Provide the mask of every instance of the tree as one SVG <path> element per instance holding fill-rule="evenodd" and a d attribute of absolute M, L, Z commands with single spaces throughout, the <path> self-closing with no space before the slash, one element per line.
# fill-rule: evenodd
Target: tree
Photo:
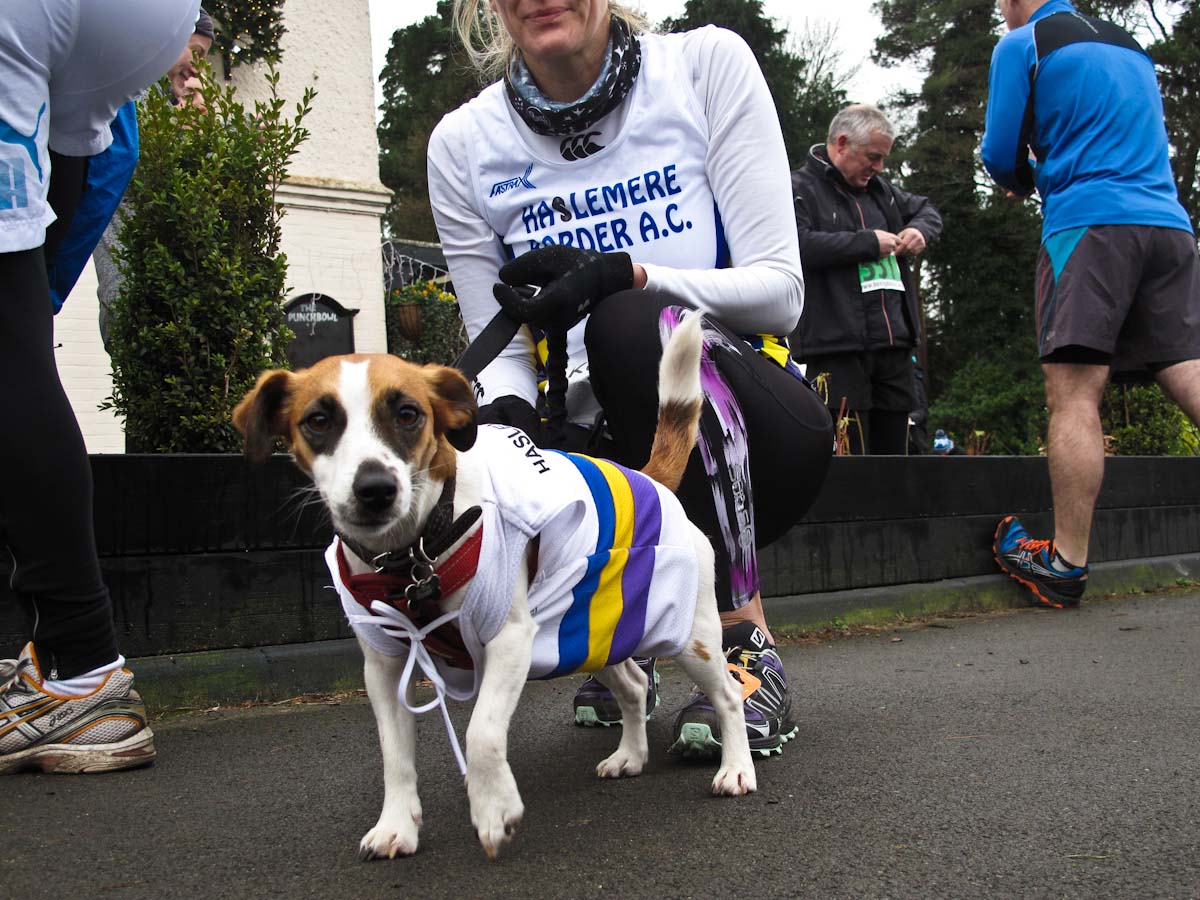
<path fill-rule="evenodd" d="M 839 56 L 827 52 L 835 31 L 810 27 L 793 46 L 798 49 L 820 51 L 807 58 L 789 47 L 789 34 L 764 13 L 761 0 L 687 0 L 683 16 L 662 22 L 664 31 L 682 31 L 714 24 L 739 34 L 753 51 L 770 89 L 778 112 L 790 163 L 794 168 L 803 165 L 809 147 L 824 138 L 831 118 L 846 102 L 844 87 L 849 74 L 838 71 Z"/>
<path fill-rule="evenodd" d="M 925 355 L 931 405 L 931 423 L 960 436 L 980 429 L 989 433 L 992 452 L 1036 452 L 1042 424 L 1043 397 L 1033 338 L 1033 281 L 1041 219 L 1033 202 L 1013 203 L 991 184 L 977 155 L 985 120 L 989 59 L 1000 30 L 994 0 L 881 0 L 877 5 L 885 31 L 877 41 L 875 59 L 883 65 L 905 62 L 923 64 L 927 74 L 919 93 L 895 96 L 892 104 L 916 123 L 893 151 L 906 189 L 930 197 L 944 217 L 946 230 L 923 257 Z"/>
<path fill-rule="evenodd" d="M 1200 9 L 1195 2 L 1188 2 L 1169 35 L 1162 36 L 1147 49 L 1158 68 L 1168 134 L 1173 151 L 1173 169 L 1180 200 L 1191 216 L 1194 227 L 1200 226 Z"/>
<path fill-rule="evenodd" d="M 237 65 L 278 59 L 280 54 L 280 41 L 286 30 L 283 25 L 283 0 L 206 0 L 206 10 L 216 22 L 215 48 L 223 59 L 226 76 Z"/>
<path fill-rule="evenodd" d="M 477 94 L 481 84 L 460 46 L 453 29 L 451 0 L 439 0 L 436 14 L 395 32 L 381 76 L 384 98 L 378 136 L 381 150 L 380 167 L 382 181 L 394 193 L 384 222 L 389 235 L 413 240 L 438 241 L 429 203 L 426 168 L 426 152 L 429 136 L 441 117 Z"/>
<path fill-rule="evenodd" d="M 806 19 L 798 31 L 790 34 L 788 44 L 790 51 L 804 62 L 804 80 L 800 87 L 802 108 L 810 111 L 808 115 L 813 124 L 813 144 L 826 137 L 828 123 L 846 103 L 849 84 L 858 73 L 860 64 L 847 65 L 839 46 L 839 27 L 837 23 L 820 20 L 814 21 Z"/>
<path fill-rule="evenodd" d="M 1035 200 L 1016 204 L 1003 197 L 982 170 L 977 153 L 983 130 L 990 56 L 1001 27 L 991 0 L 881 0 L 876 5 L 886 29 L 876 45 L 876 60 L 885 65 L 906 61 L 925 65 L 927 76 L 919 93 L 896 96 L 893 105 L 914 115 L 916 124 L 895 153 L 903 162 L 905 187 L 933 198 L 948 225 L 942 238 L 924 255 L 931 420 L 960 439 L 979 430 L 987 432 L 991 452 L 1037 453 L 1044 434 L 1046 413 L 1034 339 L 1033 282 L 1042 221 Z M 1158 63 L 1179 193 L 1195 214 L 1200 136 L 1199 18 L 1191 1 L 1169 34 L 1153 2 L 1142 0 L 1094 0 L 1078 4 L 1083 12 L 1112 20 L 1142 36 L 1160 36 L 1149 50 Z M 1116 452 L 1166 452 L 1192 446 L 1178 435 L 1190 434 L 1157 391 L 1132 394 L 1124 388 L 1111 388 L 1106 396 L 1105 424 Z M 1143 434 L 1136 434 L 1139 418 L 1148 422 Z"/>
<path fill-rule="evenodd" d="M 113 395 L 106 405 L 124 417 L 128 449 L 137 452 L 237 452 L 242 441 L 230 421 L 232 409 L 264 369 L 287 366 L 284 351 L 292 335 L 283 322 L 286 258 L 279 252 L 281 211 L 274 198 L 291 159 L 308 133 L 301 125 L 314 93 L 307 90 L 292 119 L 283 114 L 285 102 L 277 96 L 278 74 L 272 69 L 267 76 L 272 95 L 249 111 L 237 101 L 233 86 L 213 84 L 207 65 L 202 74 L 206 111 L 191 104 L 170 105 L 166 79 L 139 108 L 141 159 L 125 200 L 127 209 L 116 259 L 124 281 L 111 309 Z"/>

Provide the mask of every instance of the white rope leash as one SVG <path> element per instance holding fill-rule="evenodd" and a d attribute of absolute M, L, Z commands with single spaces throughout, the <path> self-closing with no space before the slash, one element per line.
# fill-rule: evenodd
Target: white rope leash
<path fill-rule="evenodd" d="M 409 641 L 410 649 L 398 686 L 399 700 L 404 707 L 414 714 L 422 714 L 439 706 L 461 775 L 466 776 L 466 764 L 464 755 L 445 702 L 446 689 L 444 680 L 438 671 L 432 656 L 424 645 L 424 638 L 441 626 L 459 617 L 461 609 L 444 614 L 423 628 L 419 628 L 409 619 L 396 609 L 381 601 L 372 601 L 371 608 L 374 615 L 363 614 L 348 616 L 351 624 L 371 624 L 385 627 L 396 639 Z M 415 665 L 419 663 L 424 676 L 433 684 L 436 696 L 434 700 L 420 706 L 411 706 L 406 698 Z M 394 629 L 398 629 L 405 634 L 395 634 Z"/>

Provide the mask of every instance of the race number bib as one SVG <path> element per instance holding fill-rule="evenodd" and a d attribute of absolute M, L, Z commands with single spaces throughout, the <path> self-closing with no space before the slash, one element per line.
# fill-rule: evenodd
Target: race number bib
<path fill-rule="evenodd" d="M 893 254 L 882 259 L 860 263 L 859 268 L 861 291 L 866 292 L 880 290 L 891 290 L 903 292 L 905 290 L 897 260 Z"/>

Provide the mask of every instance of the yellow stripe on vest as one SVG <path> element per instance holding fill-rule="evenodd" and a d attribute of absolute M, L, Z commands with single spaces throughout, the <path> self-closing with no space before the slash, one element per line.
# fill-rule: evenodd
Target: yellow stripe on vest
<path fill-rule="evenodd" d="M 622 580 L 634 534 L 635 512 L 632 490 L 627 479 L 616 466 L 602 459 L 591 459 L 604 477 L 612 496 L 614 515 L 613 541 L 608 560 L 600 574 L 599 583 L 590 606 L 589 629 L 589 654 L 581 670 L 594 671 L 607 665 L 615 632 L 624 607 Z"/>

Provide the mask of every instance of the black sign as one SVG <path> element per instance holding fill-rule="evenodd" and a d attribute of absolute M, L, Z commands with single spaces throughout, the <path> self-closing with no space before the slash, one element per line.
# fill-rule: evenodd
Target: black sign
<path fill-rule="evenodd" d="M 360 310 L 346 308 L 332 298 L 318 293 L 310 293 L 295 298 L 284 305 L 286 323 L 296 336 L 287 349 L 287 355 L 293 369 L 305 368 L 326 357 L 354 352 L 353 318 Z"/>

